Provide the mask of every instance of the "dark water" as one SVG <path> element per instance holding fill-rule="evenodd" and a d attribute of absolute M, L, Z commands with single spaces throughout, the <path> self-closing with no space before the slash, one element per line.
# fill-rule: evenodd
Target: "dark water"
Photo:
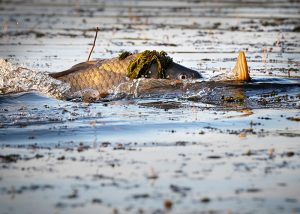
<path fill-rule="evenodd" d="M 177 91 L 171 90 L 153 94 L 142 94 L 138 97 L 126 96 L 121 98 L 112 96 L 96 103 L 85 103 L 50 99 L 38 93 L 24 93 L 12 95 L 4 95 L 0 97 L 1 107 L 0 111 L 1 123 L 0 135 L 5 145 L 32 144 L 37 144 L 42 147 L 46 145 L 51 147 L 71 142 L 77 144 L 83 141 L 91 142 L 97 135 L 101 135 L 100 143 L 104 141 L 134 143 L 155 142 L 159 139 L 148 136 L 151 131 L 160 132 L 160 129 L 175 130 L 180 127 L 197 132 L 205 126 L 221 126 L 218 122 L 210 121 L 209 114 L 222 114 L 237 117 L 243 117 L 243 112 L 251 112 L 250 117 L 254 111 L 263 112 L 296 112 L 295 120 L 299 111 L 299 92 L 300 84 L 297 79 L 267 79 L 255 79 L 249 83 L 235 82 L 205 81 L 193 83 L 186 83 L 179 87 Z M 240 127 L 233 124 L 229 126 L 227 124 L 217 128 L 222 130 L 229 129 L 238 130 Z M 167 137 L 159 140 L 167 144 L 175 140 Z M 277 119 L 281 117 L 290 118 L 280 113 L 273 115 Z M 256 123 L 260 119 L 255 117 L 250 120 Z M 98 124 L 102 126 L 100 130 L 93 128 Z M 184 135 L 179 140 L 189 140 Z M 249 125 L 247 117 L 243 122 Z"/>

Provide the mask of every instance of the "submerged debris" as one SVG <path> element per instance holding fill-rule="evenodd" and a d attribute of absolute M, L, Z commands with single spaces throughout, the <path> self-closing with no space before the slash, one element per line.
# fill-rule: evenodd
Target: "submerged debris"
<path fill-rule="evenodd" d="M 211 201 L 210 198 L 206 197 L 205 197 L 201 199 L 202 204 L 203 203 L 207 203 Z"/>
<path fill-rule="evenodd" d="M 243 96 L 239 96 L 233 97 L 231 96 L 227 97 L 223 96 L 220 98 L 226 102 L 236 102 L 243 103 L 245 99 L 245 97 Z"/>
<path fill-rule="evenodd" d="M 164 207 L 168 210 L 172 209 L 173 203 L 171 200 L 165 200 L 164 203 Z"/>
<path fill-rule="evenodd" d="M 287 120 L 298 122 L 300 122 L 300 117 L 287 117 Z"/>
<path fill-rule="evenodd" d="M 3 162 L 9 163 L 13 162 L 17 162 L 17 160 L 18 160 L 22 157 L 18 154 L 10 154 L 8 155 L 0 155 L 0 160 Z"/>

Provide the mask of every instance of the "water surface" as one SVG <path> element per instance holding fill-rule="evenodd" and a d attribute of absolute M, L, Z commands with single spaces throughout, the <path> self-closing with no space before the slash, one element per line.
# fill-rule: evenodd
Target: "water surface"
<path fill-rule="evenodd" d="M 0 21 L 2 28 L 0 35 L 0 57 L 18 66 L 26 67 L 35 71 L 31 76 L 64 70 L 75 64 L 86 60 L 93 40 L 95 26 L 101 27 L 92 59 L 116 57 L 120 51 L 166 50 L 176 62 L 199 71 L 205 77 L 198 83 L 186 83 L 175 91 L 169 90 L 162 93 L 120 97 L 112 96 L 105 100 L 89 104 L 81 102 L 54 99 L 41 91 L 32 91 L 0 95 L 0 213 L 83 213 L 142 213 L 203 213 L 211 212 L 224 213 L 299 213 L 300 166 L 299 161 L 300 118 L 299 105 L 299 48 L 300 4 L 295 1 L 261 1 L 257 2 L 207 1 L 77 1 L 72 2 L 50 1 L 1 1 L 0 2 Z M 245 50 L 253 81 L 249 83 L 223 82 L 208 81 L 220 75 L 226 75 L 234 66 L 239 50 Z"/>

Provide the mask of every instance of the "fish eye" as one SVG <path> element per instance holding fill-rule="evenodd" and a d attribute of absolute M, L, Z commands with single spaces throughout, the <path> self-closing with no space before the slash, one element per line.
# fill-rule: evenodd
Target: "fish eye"
<path fill-rule="evenodd" d="M 182 74 L 180 76 L 179 74 L 179 79 L 186 79 L 188 77 L 186 75 Z"/>
<path fill-rule="evenodd" d="M 145 73 L 142 77 L 146 78 L 150 78 L 151 76 L 151 71 L 149 71 Z"/>

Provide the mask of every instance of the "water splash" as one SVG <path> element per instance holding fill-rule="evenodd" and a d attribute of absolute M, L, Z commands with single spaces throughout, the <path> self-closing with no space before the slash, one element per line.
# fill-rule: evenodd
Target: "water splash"
<path fill-rule="evenodd" d="M 51 97 L 62 99 L 73 97 L 74 95 L 70 93 L 70 85 L 62 82 L 51 77 L 45 72 L 36 71 L 21 67 L 17 67 L 13 65 L 9 62 L 3 59 L 0 59 L 0 94 L 15 93 L 27 91 L 38 91 L 42 93 Z"/>

